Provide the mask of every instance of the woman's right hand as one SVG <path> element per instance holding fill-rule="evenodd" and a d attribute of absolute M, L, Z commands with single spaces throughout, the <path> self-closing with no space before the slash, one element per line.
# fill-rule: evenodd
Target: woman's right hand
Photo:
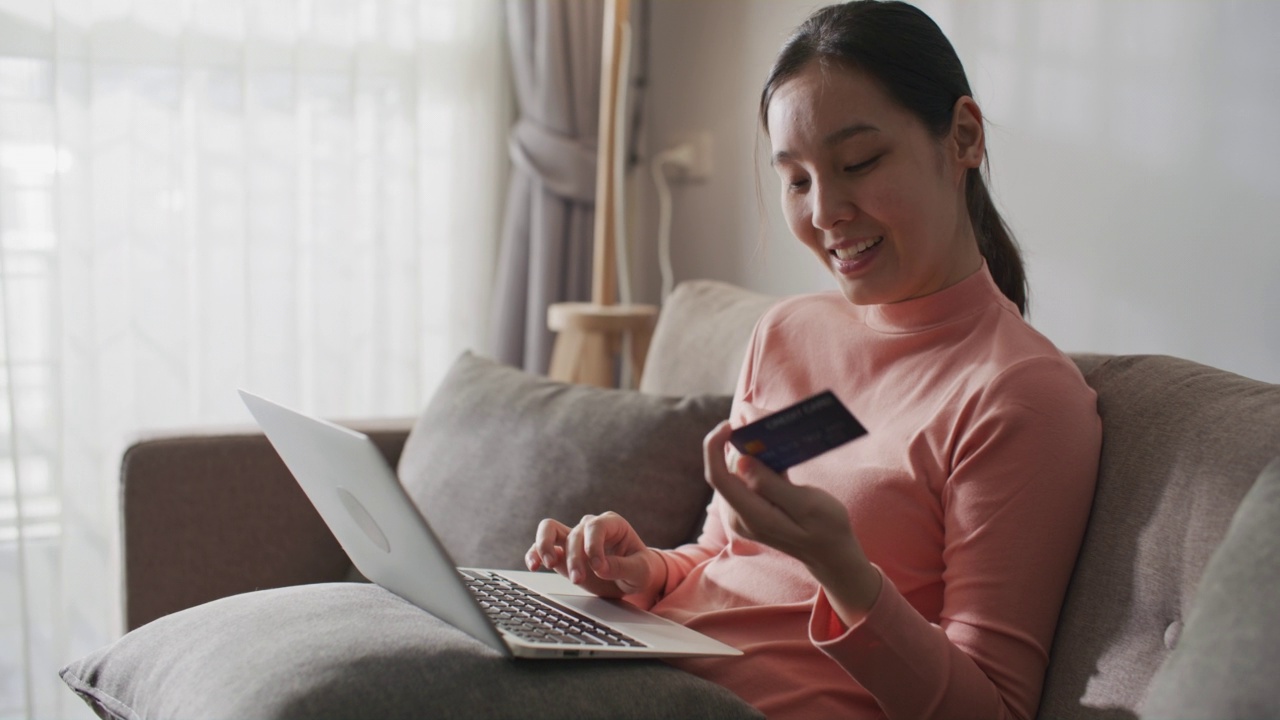
<path fill-rule="evenodd" d="M 647 594 L 655 595 L 666 581 L 666 566 L 658 552 L 646 546 L 628 522 L 617 513 L 607 512 L 598 516 L 586 515 L 572 528 L 551 518 L 540 521 L 534 543 L 526 554 L 526 566 L 532 571 L 549 568 L 566 577 L 576 584 L 602 597 L 619 597 L 624 595 Z"/>

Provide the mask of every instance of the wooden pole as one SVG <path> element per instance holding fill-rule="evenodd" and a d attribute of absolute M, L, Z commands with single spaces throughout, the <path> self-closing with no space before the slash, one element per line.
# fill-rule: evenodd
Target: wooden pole
<path fill-rule="evenodd" d="M 594 240 L 592 302 L 598 305 L 612 305 L 616 300 L 616 194 L 623 189 L 614 187 L 616 174 L 616 149 L 622 139 L 615 136 L 619 83 L 626 80 L 618 78 L 621 57 L 623 28 L 629 17 L 629 0 L 606 0 L 602 49 L 602 66 L 598 129 L 596 195 L 594 226 Z"/>
<path fill-rule="evenodd" d="M 653 305 L 617 304 L 617 198 L 625 190 L 617 185 L 617 149 L 624 140 L 616 134 L 620 83 L 628 81 L 618 76 L 624 49 L 623 37 L 630 10 L 629 0 L 606 0 L 602 45 L 602 62 L 593 248 L 592 302 L 588 303 L 558 303 L 548 307 L 548 326 L 557 333 L 549 373 L 552 379 L 610 387 L 616 386 L 614 367 L 626 336 L 631 342 L 630 358 L 635 378 L 640 377 L 658 309 Z"/>

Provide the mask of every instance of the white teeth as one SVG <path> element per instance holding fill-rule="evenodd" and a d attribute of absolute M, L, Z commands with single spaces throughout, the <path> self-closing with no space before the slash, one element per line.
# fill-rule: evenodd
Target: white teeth
<path fill-rule="evenodd" d="M 857 245 L 843 248 L 834 249 L 833 252 L 838 259 L 843 260 L 847 260 L 851 259 L 858 254 L 878 244 L 883 240 L 883 235 L 875 238 L 858 243 Z"/>

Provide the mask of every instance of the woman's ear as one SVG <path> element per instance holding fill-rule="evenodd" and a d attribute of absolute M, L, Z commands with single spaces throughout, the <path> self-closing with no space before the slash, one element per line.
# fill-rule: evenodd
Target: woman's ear
<path fill-rule="evenodd" d="M 953 120 L 951 134 L 954 154 L 953 158 L 957 163 L 958 167 L 966 170 L 980 167 L 985 157 L 985 138 L 981 110 L 972 97 L 963 96 L 956 101 L 953 110 Z"/>

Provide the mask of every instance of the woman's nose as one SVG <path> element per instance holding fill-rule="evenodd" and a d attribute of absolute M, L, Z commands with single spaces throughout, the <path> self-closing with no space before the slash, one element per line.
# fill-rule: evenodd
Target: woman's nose
<path fill-rule="evenodd" d="M 839 188 L 829 183 L 814 183 L 810 196 L 812 204 L 812 224 L 820 230 L 830 230 L 840 223 L 852 219 L 857 212 L 856 207 L 850 198 L 841 193 Z"/>

